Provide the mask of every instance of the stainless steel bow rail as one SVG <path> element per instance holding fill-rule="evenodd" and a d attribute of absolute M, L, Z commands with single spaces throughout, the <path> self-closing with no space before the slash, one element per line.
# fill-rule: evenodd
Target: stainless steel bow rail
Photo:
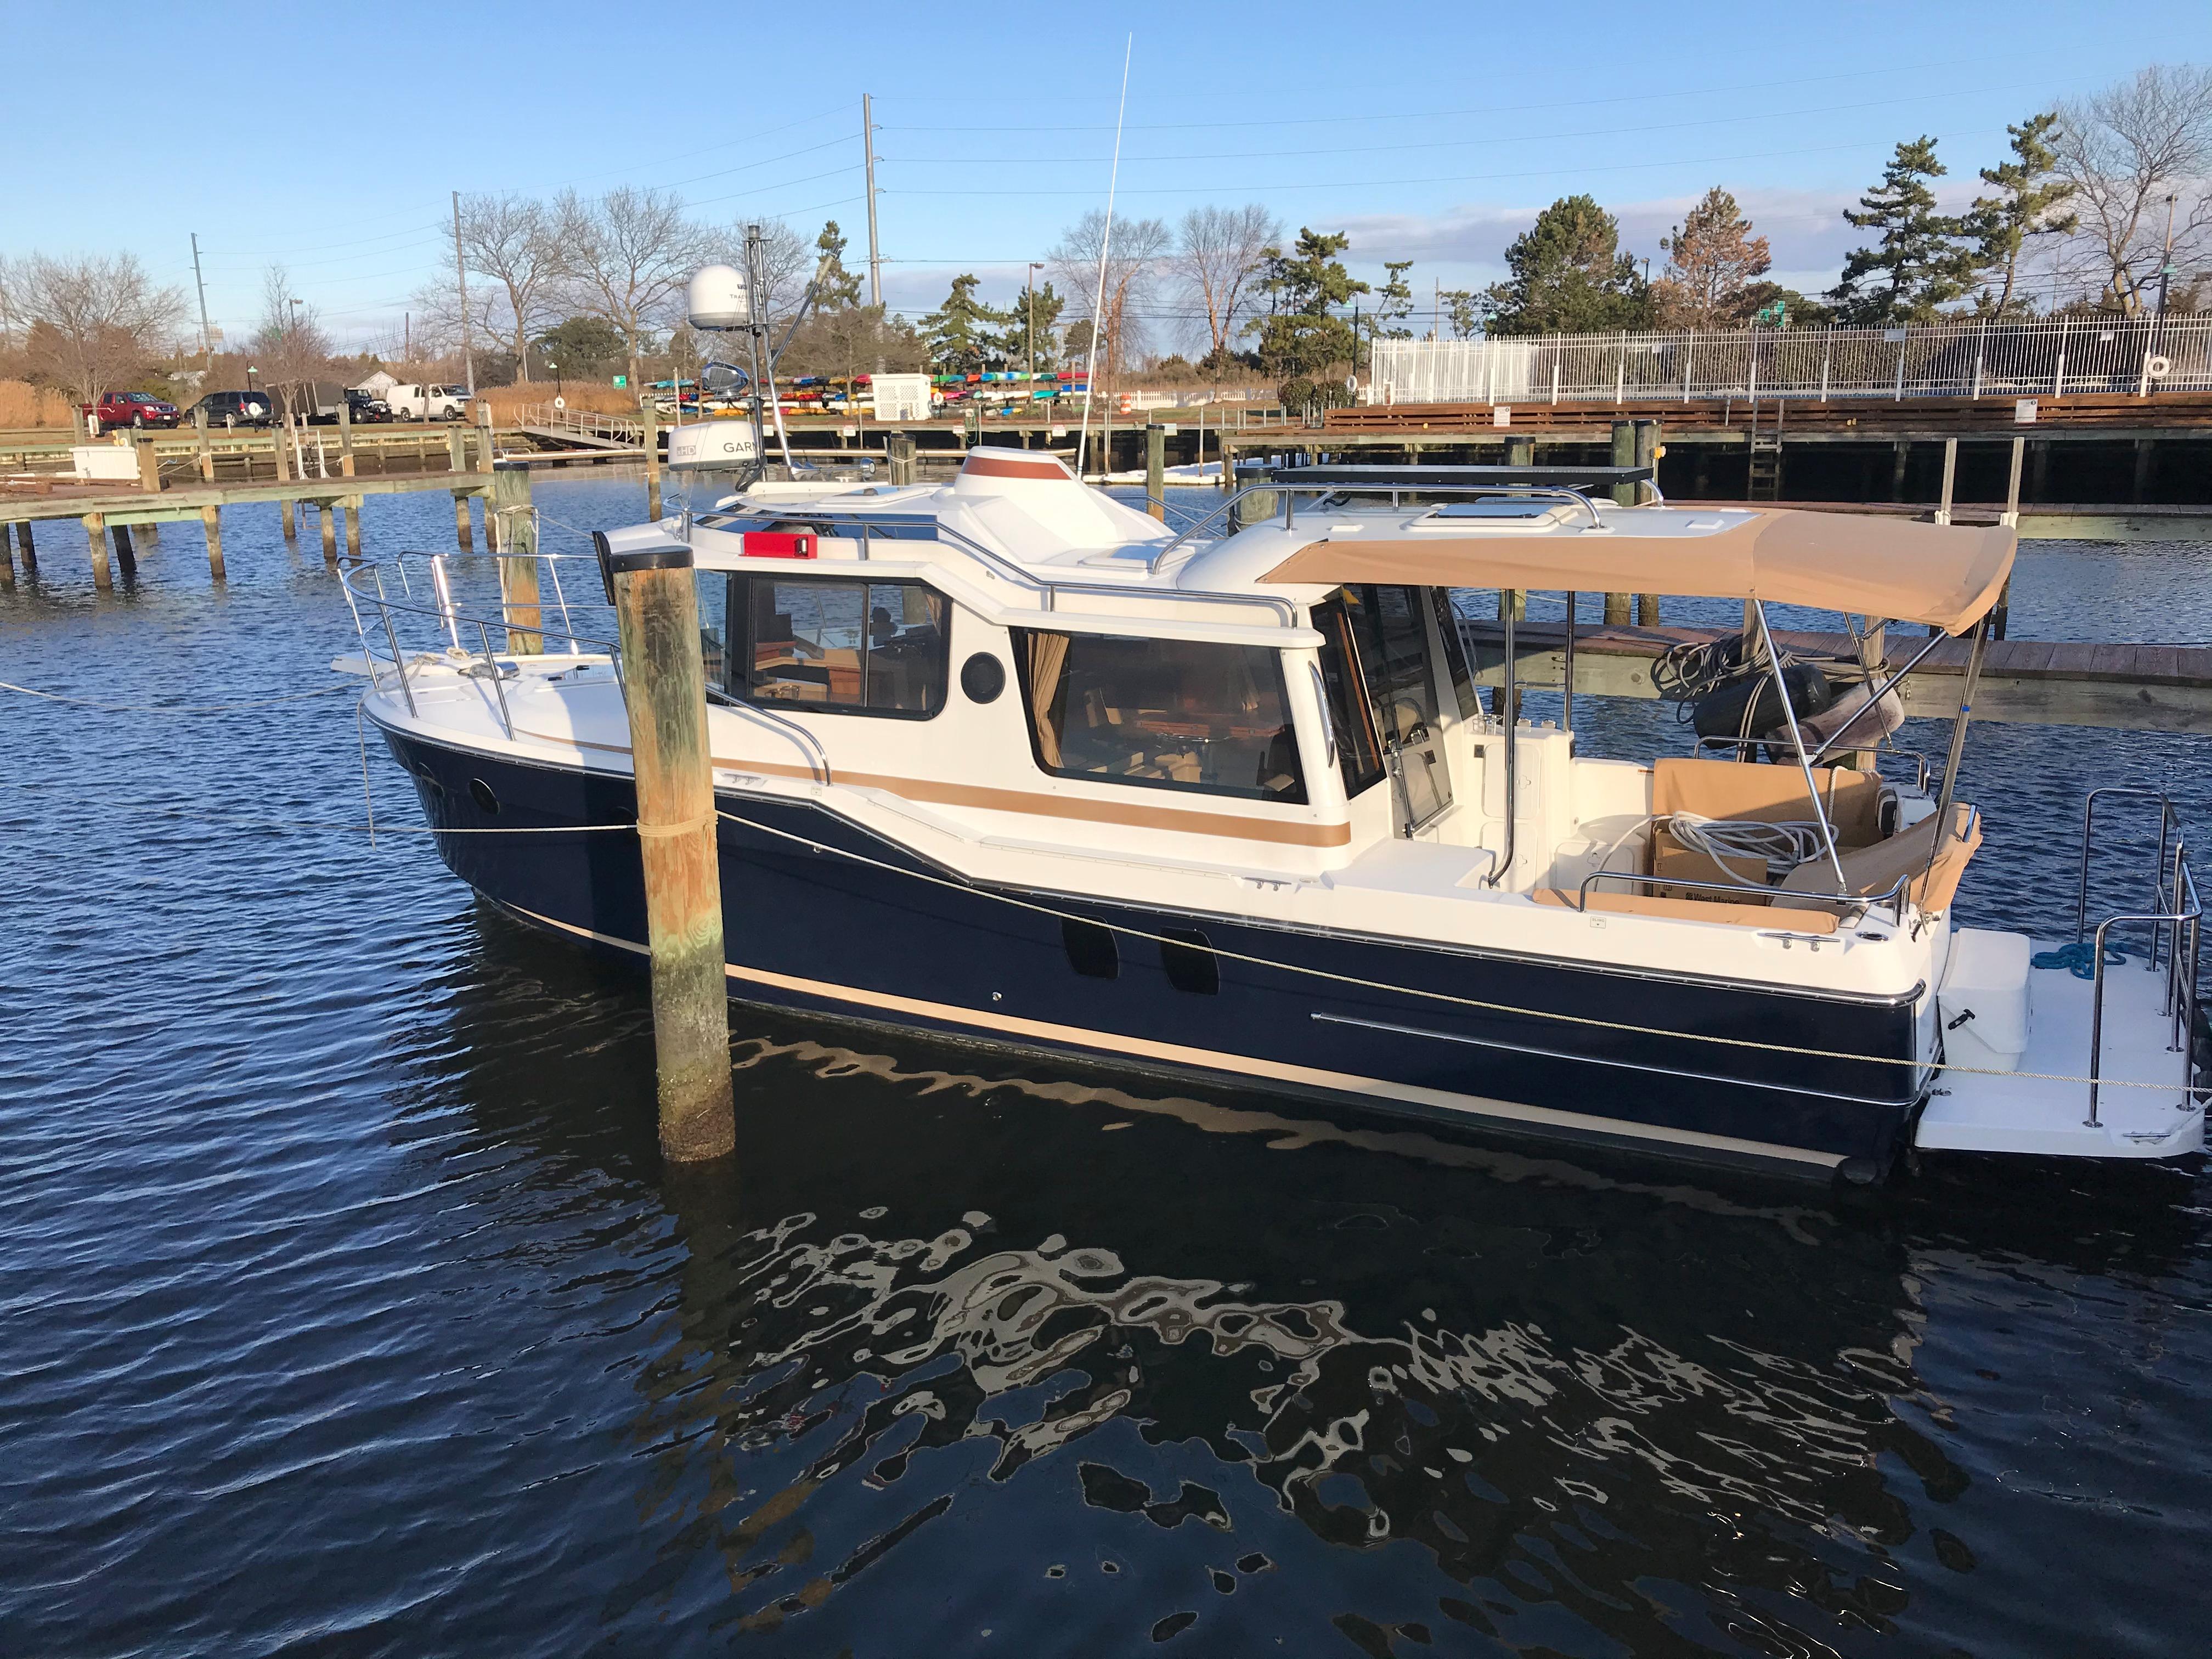
<path fill-rule="evenodd" d="M 2146 909 L 2109 915 L 2094 930 L 2092 968 L 2093 991 L 2087 1127 L 2098 1127 L 2102 1032 L 2108 939 L 2113 929 L 2148 925 L 2151 931 L 2147 971 L 2166 973 L 2161 1013 L 2169 1020 L 2169 1051 L 2182 1054 L 2182 1085 L 2188 1097 L 2203 1096 L 2195 1074 L 2202 910 L 2176 808 L 2164 790 L 2109 786 L 2091 791 L 2085 800 L 2075 935 L 2077 946 L 2088 931 L 2088 894 L 2098 804 L 2101 798 L 2157 803 L 2160 837 L 2148 872 L 2149 901 Z"/>
<path fill-rule="evenodd" d="M 403 552 L 391 564 L 402 586 L 403 598 L 389 596 L 380 564 L 345 568 L 340 576 L 372 684 L 382 690 L 396 684 L 411 714 L 419 715 L 413 675 L 432 662 L 466 678 L 490 683 L 502 732 L 510 741 L 519 738 L 506 693 L 506 682 L 520 675 L 520 659 L 580 666 L 605 661 L 622 680 L 623 665 L 617 637 L 579 631 L 559 574 L 562 564 L 586 577 L 586 592 L 599 574 L 597 556 L 544 553 L 465 556 Z M 541 617 L 533 627 L 503 601 L 497 618 L 465 614 L 453 591 L 452 566 L 527 557 L 545 570 L 550 579 L 560 621 L 557 629 Z M 813 734 L 794 721 L 747 702 L 714 697 L 714 702 L 777 732 L 800 750 L 819 783 L 833 781 L 826 751 Z M 567 652 L 516 653 L 512 643 L 517 635 L 566 641 Z M 401 642 L 403 620 L 418 632 L 425 622 L 440 645 L 410 653 Z M 495 648 L 489 634 L 501 628 L 510 645 L 504 653 Z M 428 602 L 413 592 L 417 580 L 427 587 Z"/>

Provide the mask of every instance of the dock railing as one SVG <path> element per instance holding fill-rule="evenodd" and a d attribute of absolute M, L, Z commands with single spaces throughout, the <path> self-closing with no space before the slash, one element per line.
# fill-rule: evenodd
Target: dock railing
<path fill-rule="evenodd" d="M 1939 397 L 2014 399 L 2093 392 L 2153 398 L 2160 392 L 2212 390 L 2212 316 L 2087 317 L 2012 321 L 1962 320 L 1911 327 L 1651 331 L 1499 337 L 1462 341 L 1377 341 L 1364 401 L 1375 404 L 1467 402 L 1490 404 L 1739 400 L 1770 397 L 1817 400 Z"/>

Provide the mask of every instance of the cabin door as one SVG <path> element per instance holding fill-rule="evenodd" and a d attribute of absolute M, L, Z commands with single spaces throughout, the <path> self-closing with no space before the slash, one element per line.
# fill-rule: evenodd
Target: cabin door
<path fill-rule="evenodd" d="M 1400 794 L 1409 831 L 1430 822 L 1452 803 L 1452 787 L 1442 742 L 1437 689 L 1439 681 L 1419 589 L 1410 587 L 1361 586 L 1344 589 L 1374 719 L 1389 771 Z"/>

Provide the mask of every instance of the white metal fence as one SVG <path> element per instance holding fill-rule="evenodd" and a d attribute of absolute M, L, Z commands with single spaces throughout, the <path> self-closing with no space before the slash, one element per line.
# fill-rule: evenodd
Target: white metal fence
<path fill-rule="evenodd" d="M 1907 328 L 1654 332 L 1527 337 L 1453 342 L 1377 341 L 1365 400 L 1373 404 L 1458 402 L 1519 404 L 1778 398 L 1805 398 L 2032 397 L 2100 392 L 2145 396 L 2156 390 L 2212 391 L 2212 316 L 2070 319 L 1995 324 L 1964 321 Z"/>

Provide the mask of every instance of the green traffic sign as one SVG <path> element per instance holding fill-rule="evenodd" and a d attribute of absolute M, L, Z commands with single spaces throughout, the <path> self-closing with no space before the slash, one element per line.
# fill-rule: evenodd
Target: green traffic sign
<path fill-rule="evenodd" d="M 625 388 L 627 385 L 627 374 L 617 374 L 612 377 L 612 386 L 618 389 Z"/>

